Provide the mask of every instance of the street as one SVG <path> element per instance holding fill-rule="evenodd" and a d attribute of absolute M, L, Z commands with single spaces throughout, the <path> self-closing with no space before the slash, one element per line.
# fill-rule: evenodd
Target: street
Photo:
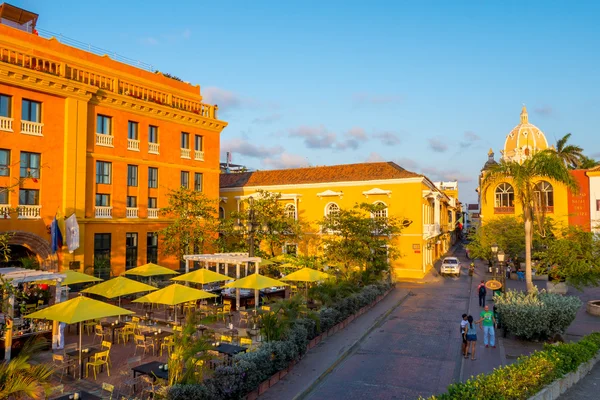
<path fill-rule="evenodd" d="M 357 350 L 349 356 L 320 383 L 307 397 L 312 400 L 327 399 L 414 399 L 420 396 L 428 396 L 445 391 L 449 384 L 459 380 L 461 360 L 459 323 L 462 313 L 467 313 L 469 290 L 468 261 L 462 257 L 463 268 L 461 277 L 438 277 L 428 284 L 399 283 L 399 288 L 410 289 L 412 293 L 401 306 L 397 308 L 359 345 Z"/>

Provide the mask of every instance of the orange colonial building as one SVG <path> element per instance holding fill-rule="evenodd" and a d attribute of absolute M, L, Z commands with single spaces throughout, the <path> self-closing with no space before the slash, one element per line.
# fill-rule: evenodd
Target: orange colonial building
<path fill-rule="evenodd" d="M 228 124 L 217 118 L 217 106 L 203 104 L 199 87 L 139 68 L 63 44 L 54 38 L 46 39 L 38 36 L 34 26 L 38 15 L 4 4 L 0 8 L 3 23 L 0 27 L 0 232 L 14 232 L 10 242 L 15 254 L 34 254 L 45 268 L 93 270 L 95 258 L 109 258 L 113 275 L 119 274 L 126 269 L 152 261 L 173 268 L 179 268 L 179 260 L 163 255 L 155 233 L 169 222 L 158 213 L 166 205 L 168 191 L 184 184 L 216 199 L 219 194 L 219 159 L 220 133 Z M 50 243 L 50 225 L 56 214 L 65 241 L 66 237 L 64 219 L 75 214 L 80 230 L 80 247 L 70 254 L 65 247 L 53 255 Z"/>

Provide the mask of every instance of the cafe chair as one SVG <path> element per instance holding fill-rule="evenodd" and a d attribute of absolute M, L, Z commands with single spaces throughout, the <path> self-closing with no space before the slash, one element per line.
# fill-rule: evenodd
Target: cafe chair
<path fill-rule="evenodd" d="M 173 336 L 167 336 L 162 342 L 160 348 L 160 354 L 161 358 L 163 354 L 163 349 L 167 348 L 167 353 L 170 354 L 173 350 L 175 345 L 174 338 Z"/>
<path fill-rule="evenodd" d="M 266 306 L 262 305 L 260 309 L 263 311 L 271 311 L 271 307 L 270 306 Z"/>
<path fill-rule="evenodd" d="M 245 322 L 247 326 L 249 323 L 249 313 L 246 311 L 241 311 L 239 312 L 240 316 L 240 320 L 239 321 L 240 325 L 244 322 Z"/>
<path fill-rule="evenodd" d="M 183 332 L 183 327 L 180 325 L 174 325 L 172 329 L 173 329 L 173 332 Z"/>
<path fill-rule="evenodd" d="M 125 345 L 130 339 L 132 337 L 135 335 L 135 325 L 134 325 L 130 323 L 126 323 L 126 324 L 123 328 L 118 331 L 117 339 L 117 343 L 121 343 L 120 342 L 121 339 Z"/>
<path fill-rule="evenodd" d="M 62 384 L 60 384 L 49 389 L 49 391 L 47 394 L 47 398 L 51 398 L 55 396 L 62 395 L 64 392 L 64 385 Z"/>
<path fill-rule="evenodd" d="M 88 336 L 90 335 L 92 330 L 100 321 L 95 319 L 93 320 L 91 320 L 83 322 L 83 327 L 85 330 Z"/>
<path fill-rule="evenodd" d="M 96 339 L 96 338 L 100 338 L 100 342 L 104 341 L 106 337 L 110 337 L 110 336 L 109 332 L 106 332 L 101 325 L 97 324 L 99 325 L 95 325 L 94 330 L 94 334 L 93 343 L 95 343 Z"/>
<path fill-rule="evenodd" d="M 89 367 L 91 366 L 93 370 L 94 374 L 94 379 L 97 380 L 97 369 L 99 373 L 101 367 L 106 366 L 107 371 L 107 375 L 110 377 L 109 365 L 107 360 L 109 351 L 107 350 L 105 351 L 96 353 L 92 356 L 92 360 L 86 363 L 86 379 L 89 375 Z"/>
<path fill-rule="evenodd" d="M 131 373 L 132 369 L 140 364 L 142 360 L 142 356 L 136 356 L 134 357 L 128 358 L 126 362 L 127 368 L 121 371 L 122 379 L 123 379 L 120 392 L 123 394 L 127 391 L 130 397 L 135 397 L 136 389 L 136 385 L 138 391 L 141 387 L 141 376 L 138 376 L 132 379 Z"/>
<path fill-rule="evenodd" d="M 221 335 L 220 338 L 220 342 L 224 342 L 232 344 L 233 340 L 232 336 L 225 335 Z"/>
<path fill-rule="evenodd" d="M 138 348 L 142 348 L 144 351 L 143 355 L 144 354 L 145 356 L 147 349 L 151 347 L 152 349 L 152 354 L 154 354 L 155 347 L 154 345 L 154 341 L 151 339 L 147 339 L 142 335 L 135 335 L 134 337 L 135 345 L 134 356 L 136 355 L 137 351 Z"/>
<path fill-rule="evenodd" d="M 36 307 L 38 310 L 42 308 L 44 308 L 45 305 L 44 300 L 38 300 L 37 305 L 37 307 Z"/>
<path fill-rule="evenodd" d="M 71 359 L 67 359 L 64 355 L 60 354 L 52 354 L 53 366 L 54 370 L 61 373 L 59 382 L 62 382 L 63 377 L 65 373 L 69 374 L 69 369 L 73 367 L 73 374 L 75 374 L 76 366 L 75 360 Z"/>
<path fill-rule="evenodd" d="M 101 350 L 107 350 L 109 351 L 108 360 L 109 365 L 113 366 L 112 365 L 110 358 L 110 351 L 112 347 L 112 342 L 108 341 L 102 341 Z"/>
<path fill-rule="evenodd" d="M 251 338 L 240 338 L 240 346 L 245 347 L 246 347 L 249 349 L 251 349 L 253 344 L 253 342 Z"/>
<path fill-rule="evenodd" d="M 224 364 L 223 360 L 220 353 L 218 351 L 212 350 L 207 350 L 207 355 L 211 357 L 209 361 L 209 369 L 214 370 L 219 366 Z"/>
<path fill-rule="evenodd" d="M 112 400 L 114 395 L 115 395 L 115 389 L 114 385 L 103 382 L 102 385 L 102 398 L 105 399 Z"/>
<path fill-rule="evenodd" d="M 63 349 L 63 355 L 66 357 L 68 357 L 67 353 L 75 351 L 79 350 L 78 349 L 78 345 L 77 343 L 73 343 L 71 344 L 65 345 Z"/>

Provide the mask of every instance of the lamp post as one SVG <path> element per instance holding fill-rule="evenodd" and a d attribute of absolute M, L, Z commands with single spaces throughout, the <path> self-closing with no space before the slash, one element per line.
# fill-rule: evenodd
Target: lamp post
<path fill-rule="evenodd" d="M 496 278 L 497 268 L 495 268 L 495 262 L 496 256 L 498 252 L 498 246 L 495 242 L 493 245 L 492 243 L 491 249 L 493 256 L 493 267 L 492 265 L 493 271 L 493 276 L 494 280 Z"/>
<path fill-rule="evenodd" d="M 505 254 L 501 249 L 497 254 L 497 258 L 500 264 L 500 270 L 501 278 L 500 280 L 502 284 L 501 290 L 503 293 L 505 292 L 506 278 L 504 262 L 505 260 Z"/>

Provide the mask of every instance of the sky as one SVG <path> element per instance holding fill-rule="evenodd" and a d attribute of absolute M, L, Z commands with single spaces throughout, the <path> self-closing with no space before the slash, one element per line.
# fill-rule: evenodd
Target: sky
<path fill-rule="evenodd" d="M 527 105 L 530 122 L 541 128 L 550 143 L 570 132 L 572 142 L 583 147 L 587 155 L 600 159 L 600 5 L 599 1 L 370 1 L 187 1 L 122 1 L 105 0 L 101 2 L 12 0 L 12 4 L 40 14 L 37 27 L 152 65 L 156 69 L 200 85 L 204 102 L 219 104 L 219 117 L 230 124 L 221 134 L 222 162 L 226 151 L 232 151 L 233 162 L 254 169 L 272 169 L 392 160 L 406 169 L 424 174 L 433 180 L 459 180 L 460 201 L 476 202 L 477 178 L 491 147 L 498 157 L 507 134 L 519 123 L 522 104 Z"/>

